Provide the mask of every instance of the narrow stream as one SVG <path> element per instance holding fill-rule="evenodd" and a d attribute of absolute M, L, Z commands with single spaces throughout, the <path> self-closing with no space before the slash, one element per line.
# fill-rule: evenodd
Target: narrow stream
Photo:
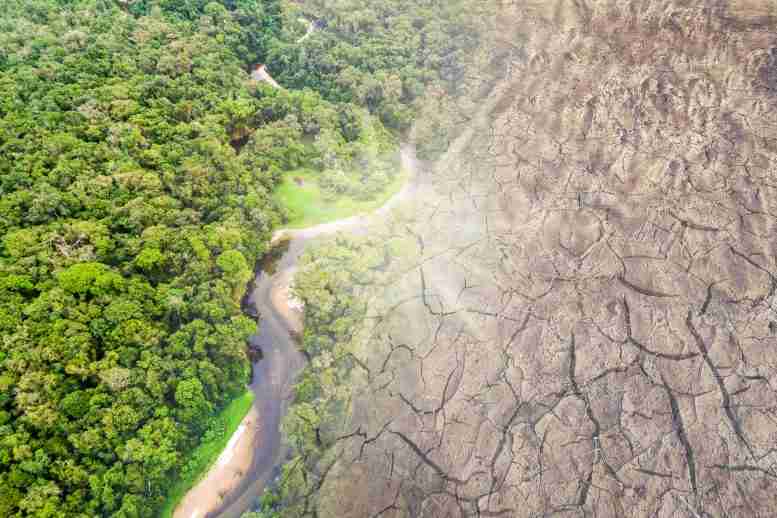
<path fill-rule="evenodd" d="M 313 238 L 345 230 L 356 233 L 366 232 L 371 218 L 385 214 L 398 204 L 411 198 L 416 189 L 419 176 L 414 146 L 407 144 L 401 144 L 401 165 L 409 174 L 410 178 L 404 187 L 372 214 L 353 217 L 305 229 L 282 232 L 289 238 L 283 245 L 286 249 L 274 263 L 263 268 L 255 282 L 255 288 L 249 302 L 253 304 L 261 317 L 259 333 L 252 338 L 252 346 L 261 349 L 262 357 L 254 365 L 251 387 L 255 395 L 255 405 L 261 424 L 255 440 L 254 459 L 250 470 L 244 477 L 239 489 L 226 497 L 220 511 L 209 513 L 208 517 L 234 518 L 251 509 L 269 481 L 278 473 L 286 453 L 280 431 L 280 424 L 293 398 L 293 386 L 295 378 L 306 362 L 292 336 L 292 327 L 286 316 L 289 307 L 278 307 L 288 301 L 276 298 L 277 307 L 273 302 L 273 291 L 279 284 L 288 280 L 293 273 L 306 244 Z"/>

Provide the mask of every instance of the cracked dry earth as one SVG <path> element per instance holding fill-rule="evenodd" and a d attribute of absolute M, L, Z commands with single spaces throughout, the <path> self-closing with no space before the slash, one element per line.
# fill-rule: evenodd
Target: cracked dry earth
<path fill-rule="evenodd" d="M 337 444 L 339 460 L 328 472 L 321 491 L 320 516 L 403 516 L 777 517 L 777 86 L 777 7 L 770 1 L 519 1 L 505 8 L 509 15 L 510 75 L 483 103 L 447 157 L 426 172 L 433 180 L 436 201 L 419 204 L 411 221 L 397 221 L 382 232 L 410 232 L 419 254 L 375 304 L 360 356 L 365 367 L 356 370 L 354 411 Z"/>

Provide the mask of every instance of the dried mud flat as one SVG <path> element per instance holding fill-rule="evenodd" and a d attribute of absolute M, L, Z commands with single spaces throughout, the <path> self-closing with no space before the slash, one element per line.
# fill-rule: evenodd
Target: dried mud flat
<path fill-rule="evenodd" d="M 366 335 L 352 416 L 335 434 L 338 460 L 326 473 L 317 504 L 321 517 L 414 516 L 768 517 L 777 515 L 777 150 L 777 27 L 774 2 L 628 1 L 519 1 L 504 8 L 510 23 L 502 38 L 511 49 L 506 81 L 491 94 L 450 153 L 432 172 L 439 197 L 416 207 L 415 221 L 405 225 L 419 243 L 419 258 L 372 309 L 379 317 Z"/>

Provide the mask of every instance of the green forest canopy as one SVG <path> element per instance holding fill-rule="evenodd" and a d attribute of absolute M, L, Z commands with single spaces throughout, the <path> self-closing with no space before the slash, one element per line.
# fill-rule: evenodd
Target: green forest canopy
<path fill-rule="evenodd" d="M 426 84 L 455 85 L 457 57 L 470 42 L 464 21 L 454 15 L 456 1 L 380 0 L 339 2 L 337 10 L 313 0 L 304 12 L 321 20 L 323 28 L 301 45 L 300 8 L 277 0 L 116 0 L 5 0 L 0 18 L 0 425 L 0 517 L 153 517 L 168 488 L 215 413 L 243 390 L 250 372 L 244 345 L 257 323 L 241 314 L 239 301 L 259 256 L 265 252 L 270 234 L 285 218 L 270 195 L 285 172 L 302 166 L 326 175 L 345 171 L 356 177 L 349 185 L 370 185 L 372 171 L 387 171 L 370 127 L 381 122 L 393 130 L 406 129 Z M 246 70 L 255 62 L 266 62 L 287 91 L 249 82 Z"/>

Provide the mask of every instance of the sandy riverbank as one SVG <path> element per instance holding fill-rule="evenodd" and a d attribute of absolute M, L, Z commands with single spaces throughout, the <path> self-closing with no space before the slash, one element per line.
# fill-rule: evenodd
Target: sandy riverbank
<path fill-rule="evenodd" d="M 282 316 L 286 324 L 291 331 L 295 333 L 301 333 L 303 330 L 303 303 L 291 294 L 291 284 L 297 269 L 293 268 L 281 273 L 278 277 L 276 282 L 271 289 L 271 301 L 275 310 Z"/>
<path fill-rule="evenodd" d="M 203 479 L 188 492 L 175 511 L 174 518 L 206 518 L 209 514 L 218 510 L 223 505 L 223 498 L 235 491 L 240 485 L 249 471 L 253 462 L 257 444 L 261 436 L 261 423 L 257 408 L 253 406 L 231 438 L 225 449 Z M 301 302 L 291 294 L 291 284 L 296 268 L 281 272 L 271 289 L 271 301 L 274 308 L 283 319 L 290 330 L 295 333 L 301 333 L 303 329 L 303 307 Z M 213 494 L 220 496 L 217 500 L 213 498 Z"/>
<path fill-rule="evenodd" d="M 241 483 L 245 474 L 249 472 L 254 458 L 257 440 L 260 435 L 261 422 L 255 405 L 250 410 L 232 437 L 224 450 L 202 480 L 195 485 L 185 496 L 176 509 L 173 518 L 205 518 L 208 514 L 217 510 L 222 504 L 222 497 L 234 491 Z M 213 494 L 220 495 L 218 499 L 214 500 Z"/>

